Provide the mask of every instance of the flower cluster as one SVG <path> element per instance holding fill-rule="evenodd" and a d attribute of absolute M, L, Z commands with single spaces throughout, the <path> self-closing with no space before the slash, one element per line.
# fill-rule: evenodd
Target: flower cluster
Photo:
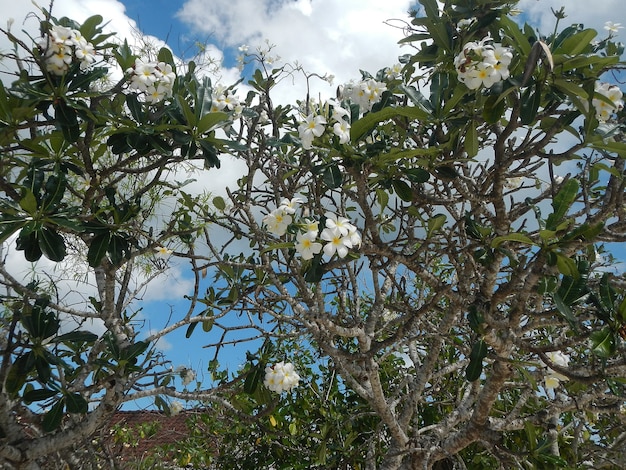
<path fill-rule="evenodd" d="M 545 389 L 553 389 L 557 388 L 562 381 L 566 381 L 569 379 L 567 377 L 553 370 L 546 366 L 548 370 L 546 375 L 544 379 Z M 570 359 L 568 355 L 565 354 L 560 351 L 547 352 L 546 355 L 551 362 L 556 365 L 562 367 L 568 367 Z"/>
<path fill-rule="evenodd" d="M 372 78 L 368 78 L 357 82 L 350 82 L 344 85 L 341 94 L 343 99 L 359 105 L 360 109 L 363 111 L 370 111 L 375 103 L 379 101 L 384 91 L 388 90 L 385 83 L 377 81 Z"/>
<path fill-rule="evenodd" d="M 293 363 L 285 363 L 282 361 L 272 366 L 268 365 L 265 369 L 264 385 L 269 389 L 277 393 L 281 393 L 284 391 L 289 391 L 298 385 L 300 377 L 295 371 Z"/>
<path fill-rule="evenodd" d="M 352 248 L 359 247 L 362 242 L 362 238 L 356 226 L 350 223 L 348 219 L 337 215 L 331 212 L 324 213 L 325 221 L 325 228 L 319 233 L 319 221 L 307 218 L 298 223 L 299 230 L 296 236 L 295 249 L 303 260 L 309 260 L 322 251 L 326 256 L 331 257 L 336 253 L 340 258 L 344 258 Z M 278 208 L 264 216 L 263 223 L 269 232 L 278 236 L 282 236 L 286 234 L 290 225 L 294 222 L 294 215 L 298 207 L 304 201 L 299 198 L 288 199 L 284 198 Z M 318 240 L 326 242 L 323 246 Z"/>
<path fill-rule="evenodd" d="M 243 110 L 243 108 L 237 96 L 229 88 L 219 84 L 214 87 L 212 94 L 212 105 L 211 112 L 224 111 L 232 111 L 236 116 L 240 115 Z"/>
<path fill-rule="evenodd" d="M 78 60 L 80 64 L 80 69 L 84 70 L 91 66 L 95 61 L 95 53 L 94 46 L 84 38 L 78 30 L 58 25 L 54 25 L 49 31 L 47 35 L 39 41 L 39 45 L 47 71 L 59 76 L 64 75 L 69 69 L 74 60 Z"/>
<path fill-rule="evenodd" d="M 491 87 L 496 83 L 505 80 L 509 77 L 509 72 L 508 68 L 513 57 L 511 49 L 505 47 L 498 43 L 494 43 L 490 37 L 487 37 L 482 40 L 477 42 L 469 42 L 463 47 L 463 51 L 455 57 L 454 64 L 460 81 L 466 85 L 470 90 L 475 90 L 483 86 L 487 88 Z"/>
<path fill-rule="evenodd" d="M 134 66 L 126 71 L 131 74 L 130 89 L 144 93 L 146 101 L 150 103 L 156 103 L 172 96 L 172 88 L 176 77 L 171 65 L 164 62 L 145 62 L 138 58 L 135 62 Z"/>
<path fill-rule="evenodd" d="M 330 114 L 331 123 L 333 123 L 333 134 L 337 136 L 341 145 L 350 142 L 350 113 L 338 103 L 334 101 L 331 101 L 321 108 L 321 114 L 312 113 L 306 116 L 299 126 L 298 131 L 302 144 L 303 148 L 311 150 L 314 137 L 319 137 L 325 132 L 328 121 L 325 115 Z M 332 113 L 327 112 L 332 106 Z"/>
<path fill-rule="evenodd" d="M 613 112 L 620 110 L 624 107 L 623 95 L 621 90 L 617 86 L 606 83 L 596 82 L 595 87 L 595 93 L 600 95 L 606 99 L 606 100 L 598 98 L 593 98 L 592 103 L 595 109 L 597 118 L 600 122 L 604 122 L 608 120 Z"/>
<path fill-rule="evenodd" d="M 183 386 L 185 386 L 185 387 L 190 384 L 195 380 L 196 376 L 195 372 L 191 369 L 183 367 L 179 369 L 179 375 L 182 381 Z"/>

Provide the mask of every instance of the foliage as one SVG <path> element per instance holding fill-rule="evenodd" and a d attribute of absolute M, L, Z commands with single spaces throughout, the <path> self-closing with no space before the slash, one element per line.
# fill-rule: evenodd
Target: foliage
<path fill-rule="evenodd" d="M 194 65 L 176 67 L 168 52 L 160 52 L 150 73 L 165 73 L 167 63 L 177 75 L 171 90 L 147 99 L 126 88 L 139 64 L 127 44 L 109 45 L 100 39 L 99 18 L 74 26 L 100 50 L 107 50 L 127 76 L 115 86 L 95 91 L 91 85 L 103 76 L 99 68 L 72 67 L 61 77 L 47 72 L 38 51 L 16 41 L 30 57 L 31 72 L 22 72 L 11 87 L 2 87 L 1 131 L 2 241 L 14 240 L 28 261 L 71 259 L 94 274 L 99 294 L 90 299 L 91 312 L 72 309 L 56 300 L 39 276 L 26 284 L 1 265 L 6 343 L 1 372 L 0 424 L 7 446 L 0 454 L 6 461 L 41 458 L 49 443 L 91 431 L 130 393 L 158 396 L 157 405 L 169 410 L 166 396 L 203 400 L 208 414 L 191 425 L 191 436 L 171 451 L 181 464 L 214 462 L 225 468 L 548 468 L 623 467 L 626 378 L 626 293 L 623 275 L 617 273 L 618 243 L 625 241 L 623 103 L 620 89 L 604 83 L 621 67 L 622 45 L 580 24 L 559 29 L 562 12 L 556 12 L 555 33 L 545 36 L 512 20 L 514 0 L 448 1 L 422 0 L 404 43 L 415 48 L 395 66 L 340 87 L 337 99 L 319 102 L 307 98 L 296 106 L 273 105 L 274 86 L 294 70 L 286 66 L 271 68 L 262 54 L 246 56 L 259 64 L 240 107 L 226 105 L 234 92 L 194 76 Z M 189 260 L 196 281 L 190 309 L 173 326 L 193 335 L 199 322 L 207 335 L 218 335 L 209 369 L 218 389 L 211 392 L 179 393 L 150 341 L 139 341 L 129 308 L 136 295 L 127 279 L 141 265 L 166 269 L 167 263 L 152 260 L 156 251 Z M 245 164 L 246 171 L 224 197 L 193 196 L 178 183 L 175 166 L 200 161 L 216 175 L 226 152 Z M 295 364 L 301 386 L 278 395 L 263 385 L 266 367 L 283 361 Z M 224 346 L 253 339 L 246 364 L 234 375 L 219 363 Z M 98 336 L 81 327 L 67 333 L 59 329 L 65 316 L 103 319 L 107 332 Z M 42 437 L 27 439 L 13 416 L 28 413 Z M 46 414 L 30 412 L 33 401 L 50 407 Z M 202 441 L 208 435 L 217 436 L 219 452 Z M 175 202 L 166 217 L 158 212 L 165 201 Z M 76 190 L 80 176 L 90 183 L 84 193 Z M 199 289 L 203 274 L 213 280 L 209 288 Z M 72 22 L 47 18 L 45 25 Z"/>

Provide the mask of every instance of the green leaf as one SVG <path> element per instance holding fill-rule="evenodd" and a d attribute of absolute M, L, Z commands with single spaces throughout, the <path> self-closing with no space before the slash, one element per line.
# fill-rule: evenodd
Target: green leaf
<path fill-rule="evenodd" d="M 487 344 L 482 340 L 478 340 L 473 346 L 470 355 L 470 361 L 465 371 L 466 379 L 471 382 L 477 380 L 480 376 L 482 372 L 483 366 L 482 361 L 487 355 L 488 349 Z"/>
<path fill-rule="evenodd" d="M 526 244 L 533 246 L 538 246 L 531 238 L 526 235 L 519 233 L 512 233 L 510 234 L 496 237 L 492 240 L 491 245 L 492 248 L 498 248 L 503 242 L 511 241 Z"/>
<path fill-rule="evenodd" d="M 73 393 L 65 395 L 65 401 L 67 412 L 72 413 L 79 413 L 83 414 L 87 413 L 88 409 L 88 404 L 86 400 L 78 393 Z"/>
<path fill-rule="evenodd" d="M 23 398 L 25 402 L 29 403 L 46 400 L 56 395 L 58 391 L 44 388 L 42 389 L 31 390 L 24 393 Z"/>
<path fill-rule="evenodd" d="M 163 62 L 170 65 L 174 67 L 175 65 L 172 53 L 169 48 L 165 47 L 162 47 L 159 51 L 157 57 L 157 61 L 159 62 Z"/>
<path fill-rule="evenodd" d="M 558 268 L 560 273 L 566 276 L 570 276 L 574 278 L 578 278 L 580 276 L 576 262 L 572 259 L 560 253 L 556 253 L 556 264 Z"/>
<path fill-rule="evenodd" d="M 581 53 L 585 48 L 589 47 L 591 42 L 598 33 L 593 29 L 586 29 L 570 36 L 566 39 L 554 50 L 554 54 L 566 54 L 571 56 L 575 56 Z"/>
<path fill-rule="evenodd" d="M 498 122 L 502 116 L 506 107 L 506 100 L 502 99 L 497 95 L 492 95 L 487 98 L 483 110 L 483 117 L 487 123 L 493 124 Z"/>
<path fill-rule="evenodd" d="M 599 331 L 594 331 L 590 336 L 592 352 L 596 355 L 603 358 L 610 358 L 615 354 L 617 341 L 615 333 L 611 329 L 610 327 L 606 327 Z"/>
<path fill-rule="evenodd" d="M 134 93 L 129 93 L 126 97 L 126 103 L 134 119 L 140 124 L 145 122 L 146 118 L 146 113 L 144 112 L 142 103 L 138 99 L 137 95 Z"/>
<path fill-rule="evenodd" d="M 511 44 L 522 53 L 523 56 L 529 56 L 532 47 L 528 37 L 522 31 L 517 23 L 509 17 L 503 14 L 500 18 L 500 26 L 503 30 L 511 39 Z"/>
<path fill-rule="evenodd" d="M 43 430 L 46 432 L 52 432 L 60 426 L 62 419 L 64 415 L 64 400 L 62 397 L 59 401 L 54 404 L 44 417 L 42 424 Z"/>
<path fill-rule="evenodd" d="M 221 112 L 212 112 L 205 115 L 198 121 L 197 126 L 197 135 L 201 135 L 205 133 L 221 122 L 227 121 L 229 117 L 227 113 Z"/>
<path fill-rule="evenodd" d="M 577 197 L 579 188 L 579 184 L 577 180 L 573 178 L 571 178 L 564 183 L 552 201 L 553 213 L 549 215 L 546 221 L 546 230 L 556 230 L 557 226 L 562 222 L 565 215 Z"/>
<path fill-rule="evenodd" d="M 192 336 L 193 332 L 199 323 L 195 322 L 188 325 L 185 335 L 185 337 L 188 339 Z"/>
<path fill-rule="evenodd" d="M 226 209 L 226 205 L 224 200 L 222 197 L 218 196 L 217 196 L 213 198 L 213 201 L 212 201 L 215 208 L 221 211 L 223 211 Z"/>
<path fill-rule="evenodd" d="M 521 103 L 520 120 L 523 125 L 528 125 L 532 123 L 536 120 L 541 100 L 541 92 L 540 83 L 536 82 L 534 87 L 528 86 L 521 95 Z"/>
<path fill-rule="evenodd" d="M 102 259 L 106 254 L 110 241 L 110 233 L 106 232 L 98 235 L 93 238 L 89 246 L 87 257 L 89 266 L 96 268 L 95 267 L 99 266 Z"/>
<path fill-rule="evenodd" d="M 54 338 L 55 343 L 67 342 L 72 343 L 93 343 L 98 339 L 98 335 L 87 331 L 76 330 L 78 331 L 75 331 L 63 334 Z"/>
<path fill-rule="evenodd" d="M 477 155 L 479 148 L 478 136 L 477 127 L 477 122 L 473 120 L 470 120 L 466 128 L 466 132 L 464 141 L 465 145 L 465 149 L 469 158 L 471 158 Z"/>
<path fill-rule="evenodd" d="M 23 355 L 17 358 L 9 370 L 7 376 L 5 383 L 5 389 L 9 395 L 13 396 L 17 394 L 24 385 L 29 374 L 35 366 L 35 361 L 33 353 L 29 351 Z"/>
<path fill-rule="evenodd" d="M 256 390 L 261 379 L 264 374 L 264 366 L 262 363 L 258 363 L 258 364 L 251 367 L 244 383 L 244 392 L 248 394 L 253 394 Z"/>
<path fill-rule="evenodd" d="M 78 116 L 76 110 L 66 104 L 66 102 L 61 100 L 54 106 L 55 112 L 55 117 L 58 124 L 61 128 L 61 130 L 65 139 L 70 142 L 76 142 L 80 136 L 80 129 L 78 121 Z"/>
<path fill-rule="evenodd" d="M 427 238 L 430 238 L 433 234 L 441 229 L 444 225 L 447 219 L 447 217 L 443 214 L 437 214 L 429 219 L 427 222 Z"/>
<path fill-rule="evenodd" d="M 409 202 L 413 201 L 413 193 L 411 188 L 405 181 L 401 180 L 397 180 L 393 179 L 392 182 L 392 186 L 394 190 L 398 197 L 404 201 Z"/>
<path fill-rule="evenodd" d="M 417 107 L 388 107 L 376 112 L 370 112 L 352 124 L 351 131 L 351 142 L 355 144 L 375 128 L 378 123 L 392 118 L 401 116 L 413 119 L 427 121 L 429 117 L 428 112 Z"/>
<path fill-rule="evenodd" d="M 62 236 L 55 231 L 44 226 L 39 233 L 39 246 L 43 254 L 52 261 L 60 262 L 66 257 L 66 251 L 65 242 Z"/>
<path fill-rule="evenodd" d="M 56 209 L 56 207 L 61 201 L 65 193 L 67 182 L 65 175 L 63 173 L 59 173 L 50 176 L 45 185 L 46 192 L 42 206 L 45 211 L 50 211 Z"/>
<path fill-rule="evenodd" d="M 322 175 L 322 179 L 323 181 L 329 189 L 334 189 L 340 187 L 343 181 L 343 175 L 341 171 L 337 165 L 328 166 L 324 171 Z"/>
<path fill-rule="evenodd" d="M 381 211 L 384 211 L 388 204 L 389 198 L 389 194 L 384 190 L 380 188 L 376 188 L 376 195 L 378 203 L 381 207 Z"/>
<path fill-rule="evenodd" d="M 37 200 L 34 194 L 30 189 L 26 189 L 24 196 L 20 199 L 19 204 L 22 209 L 32 216 L 37 212 L 37 206 L 38 208 Z"/>
<path fill-rule="evenodd" d="M 552 298 L 556 307 L 558 312 L 564 317 L 573 328 L 577 328 L 576 319 L 570 307 L 565 303 L 557 291 L 556 293 L 552 294 Z"/>

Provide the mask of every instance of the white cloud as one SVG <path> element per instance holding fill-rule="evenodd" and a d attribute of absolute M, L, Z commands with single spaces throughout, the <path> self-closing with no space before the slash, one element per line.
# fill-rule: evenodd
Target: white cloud
<path fill-rule="evenodd" d="M 578 0 L 520 0 L 519 7 L 528 18 L 527 22 L 534 27 L 538 28 L 544 34 L 548 34 L 553 31 L 556 19 L 551 10 L 557 11 L 564 5 L 567 17 L 561 20 L 560 29 L 575 23 L 582 23 L 586 27 L 597 29 L 600 37 L 604 37 L 606 32 L 603 28 L 608 20 L 626 25 L 626 11 L 623 0 L 604 0 L 600 1 Z M 617 37 L 626 40 L 626 33 L 623 32 Z"/>
<path fill-rule="evenodd" d="M 335 75 L 337 84 L 359 77 L 359 69 L 373 72 L 397 62 L 397 58 L 402 52 L 397 43 L 403 36 L 401 31 L 384 23 L 388 19 L 408 19 L 407 12 L 411 3 L 407 0 L 350 0 L 338 2 L 333 0 L 299 0 L 295 2 L 268 0 L 187 0 L 177 16 L 198 32 L 211 33 L 227 47 L 234 47 L 244 44 L 250 45 L 252 50 L 267 40 L 276 46 L 272 53 L 280 56 L 283 63 L 299 62 L 307 72 Z M 281 89 L 281 101 L 293 102 L 294 98 L 304 99 L 303 77 L 295 77 L 294 86 L 290 80 Z M 334 88 L 319 81 L 314 84 L 315 95 L 320 92 L 327 96 L 334 94 Z"/>

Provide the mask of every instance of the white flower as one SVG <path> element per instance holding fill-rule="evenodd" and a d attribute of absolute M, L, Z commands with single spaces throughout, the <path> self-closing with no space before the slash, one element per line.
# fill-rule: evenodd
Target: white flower
<path fill-rule="evenodd" d="M 319 231 L 319 222 L 315 220 L 307 219 L 305 219 L 304 223 L 304 227 L 303 227 L 309 236 L 316 238 Z"/>
<path fill-rule="evenodd" d="M 332 230 L 336 229 L 340 232 L 341 236 L 346 236 L 352 226 L 347 218 L 341 217 L 331 212 L 326 212 L 325 214 L 326 220 L 325 227 Z"/>
<path fill-rule="evenodd" d="M 545 364 L 544 365 L 547 369 L 547 373 L 544 379 L 545 389 L 554 389 L 559 386 L 560 382 L 569 380 L 566 376 L 555 371 L 550 368 Z M 569 356 L 560 351 L 552 351 L 546 353 L 546 357 L 554 364 L 563 368 L 567 368 L 570 360 Z"/>
<path fill-rule="evenodd" d="M 162 246 L 159 246 L 155 248 L 155 253 L 156 251 L 157 256 L 164 257 L 171 255 L 173 252 L 172 250 Z"/>
<path fill-rule="evenodd" d="M 268 214 L 264 217 L 263 222 L 269 232 L 273 234 L 278 236 L 282 236 L 286 233 L 288 226 L 292 223 L 292 219 L 291 215 L 287 214 L 282 209 L 278 208 Z"/>
<path fill-rule="evenodd" d="M 601 95 L 613 104 L 613 105 L 603 99 L 593 98 L 592 103 L 596 111 L 596 116 L 599 121 L 603 122 L 608 120 L 612 113 L 623 108 L 624 104 L 622 92 L 619 87 L 605 83 L 596 82 L 595 87 L 595 93 Z"/>
<path fill-rule="evenodd" d="M 614 23 L 611 21 L 607 21 L 604 26 L 604 29 L 608 31 L 610 33 L 618 33 L 619 29 L 623 29 L 623 28 L 620 23 Z"/>
<path fill-rule="evenodd" d="M 472 41 L 465 44 L 463 50 L 454 58 L 454 63 L 459 80 L 463 83 L 470 89 L 475 90 L 482 86 L 489 88 L 500 81 L 508 79 L 510 74 L 508 69 L 513 57 L 511 49 L 504 47 L 498 43 L 493 43 L 490 37 L 488 36 L 482 40 L 477 42 Z"/>
<path fill-rule="evenodd" d="M 402 71 L 403 67 L 401 63 L 397 63 L 392 66 L 385 69 L 385 76 L 388 80 L 392 80 L 399 79 L 401 76 Z"/>
<path fill-rule="evenodd" d="M 149 103 L 156 103 L 172 96 L 172 87 L 176 77 L 171 65 L 161 62 L 157 63 L 151 62 L 145 62 L 137 58 L 133 67 L 126 71 L 131 74 L 130 81 L 130 89 L 136 90 L 145 94 L 145 100 Z"/>
<path fill-rule="evenodd" d="M 180 374 L 181 380 L 182 378 L 182 383 L 185 387 L 191 383 L 195 380 L 196 376 L 195 372 L 191 369 L 186 368 L 182 368 Z"/>
<path fill-rule="evenodd" d="M 326 120 L 323 116 L 310 114 L 304 120 L 298 127 L 299 136 L 305 149 L 311 147 L 313 138 L 321 136 L 325 130 Z"/>
<path fill-rule="evenodd" d="M 511 178 L 507 178 L 504 184 L 505 188 L 512 190 L 515 189 L 519 188 L 522 184 L 524 179 L 521 177 L 509 177 Z"/>
<path fill-rule="evenodd" d="M 291 199 L 284 198 L 280 203 L 279 207 L 284 213 L 289 214 L 294 214 L 299 206 L 303 201 L 301 198 L 296 197 Z"/>
<path fill-rule="evenodd" d="M 460 30 L 467 29 L 473 24 L 477 21 L 477 19 L 473 17 L 472 18 L 459 20 L 457 24 L 457 29 Z"/>
<path fill-rule="evenodd" d="M 347 256 L 349 250 L 353 245 L 350 236 L 342 235 L 341 231 L 337 228 L 325 228 L 320 235 L 320 238 L 328 242 L 323 246 L 324 254 L 331 258 L 335 253 L 341 258 Z"/>
<path fill-rule="evenodd" d="M 303 260 L 309 260 L 311 259 L 322 250 L 322 244 L 317 242 L 316 243 L 317 233 L 315 232 L 308 232 L 304 233 L 300 233 L 297 235 L 295 249 L 300 255 Z"/>
<path fill-rule="evenodd" d="M 268 365 L 265 369 L 264 385 L 269 389 L 277 393 L 281 393 L 284 391 L 289 391 L 298 385 L 300 377 L 295 371 L 295 369 L 292 363 L 284 363 L 282 361 L 272 366 Z"/>
<path fill-rule="evenodd" d="M 170 410 L 171 414 L 175 416 L 181 412 L 183 408 L 183 405 L 178 401 L 173 401 L 170 406 Z"/>
<path fill-rule="evenodd" d="M 560 382 L 559 378 L 553 375 L 546 375 L 544 379 L 544 384 L 545 388 L 549 390 L 558 388 Z"/>
<path fill-rule="evenodd" d="M 350 140 L 350 127 L 351 127 L 349 123 L 343 120 L 341 120 L 333 125 L 333 133 L 339 137 L 339 143 L 342 144 L 348 143 Z"/>

